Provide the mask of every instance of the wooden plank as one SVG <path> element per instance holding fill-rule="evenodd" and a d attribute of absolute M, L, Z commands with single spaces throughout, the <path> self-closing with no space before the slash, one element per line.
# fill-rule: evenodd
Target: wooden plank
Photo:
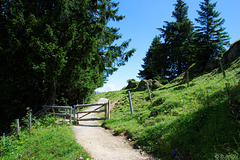
<path fill-rule="evenodd" d="M 66 109 L 71 109 L 73 107 L 69 106 L 54 106 L 46 105 L 41 106 L 44 108 L 53 108 Z"/>
<path fill-rule="evenodd" d="M 78 121 L 88 121 L 101 120 L 107 120 L 104 118 L 85 118 L 83 119 L 78 119 Z"/>
<path fill-rule="evenodd" d="M 80 107 L 87 107 L 91 106 L 104 105 L 108 103 L 95 103 L 93 104 L 82 104 L 78 105 L 80 104 L 74 106 L 77 108 Z"/>
<path fill-rule="evenodd" d="M 86 114 L 80 117 L 79 118 L 79 119 L 84 117 L 90 114 L 91 113 L 86 113 Z M 99 109 L 103 107 L 104 106 L 101 106 L 97 108 L 92 111 L 97 111 Z M 78 114 L 77 113 L 77 115 L 78 115 Z"/>
<path fill-rule="evenodd" d="M 56 115 L 62 116 L 66 116 L 71 117 L 71 114 L 67 114 L 55 113 L 46 112 L 45 114 Z"/>
<path fill-rule="evenodd" d="M 77 114 L 82 113 L 94 113 L 105 112 L 105 110 L 101 110 L 97 111 L 93 110 L 95 111 L 81 111 L 77 112 Z"/>

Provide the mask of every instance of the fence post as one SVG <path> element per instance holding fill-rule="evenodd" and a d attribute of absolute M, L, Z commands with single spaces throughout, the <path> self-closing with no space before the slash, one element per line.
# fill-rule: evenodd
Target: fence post
<path fill-rule="evenodd" d="M 70 114 L 69 123 L 71 123 L 71 122 L 72 116 L 71 118 L 72 114 L 72 108 L 70 108 Z"/>
<path fill-rule="evenodd" d="M 108 100 L 108 119 L 110 119 L 110 100 Z"/>
<path fill-rule="evenodd" d="M 145 84 L 147 85 L 148 93 L 151 103 L 152 103 L 152 99 L 150 91 L 148 82 Z"/>
<path fill-rule="evenodd" d="M 220 61 L 220 66 L 223 74 L 223 78 L 227 77 L 226 76 L 222 63 L 221 59 Z"/>
<path fill-rule="evenodd" d="M 43 108 L 43 113 L 45 117 L 46 114 L 46 110 L 47 109 Z"/>
<path fill-rule="evenodd" d="M 5 133 L 3 133 L 3 146 L 5 146 Z"/>
<path fill-rule="evenodd" d="M 107 104 L 105 104 L 105 121 L 107 119 L 107 115 L 108 109 Z"/>
<path fill-rule="evenodd" d="M 189 71 L 187 71 L 187 87 L 189 87 Z"/>
<path fill-rule="evenodd" d="M 69 114 L 69 109 L 64 109 L 64 113 L 67 114 Z M 64 120 L 66 120 L 66 116 L 64 116 Z M 67 106 L 67 102 L 65 102 L 66 107 Z"/>
<path fill-rule="evenodd" d="M 229 88 L 230 84 L 231 83 L 227 82 L 225 84 L 227 92 L 227 95 L 230 96 Z"/>
<path fill-rule="evenodd" d="M 74 106 L 74 122 L 75 120 L 75 114 L 76 110 L 75 112 L 76 106 L 75 104 Z"/>
<path fill-rule="evenodd" d="M 29 114 L 29 132 L 31 132 L 31 114 Z"/>
<path fill-rule="evenodd" d="M 20 128 L 19 125 L 19 119 L 15 119 L 16 126 L 16 130 L 17 138 L 19 139 Z"/>
<path fill-rule="evenodd" d="M 128 91 L 128 99 L 129 97 L 130 108 L 131 114 L 133 114 L 133 110 L 131 96 L 130 91 Z"/>

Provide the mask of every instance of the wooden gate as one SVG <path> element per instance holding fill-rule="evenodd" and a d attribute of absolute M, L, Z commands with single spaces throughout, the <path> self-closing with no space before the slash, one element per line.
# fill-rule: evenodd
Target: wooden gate
<path fill-rule="evenodd" d="M 108 103 L 102 103 L 86 104 L 74 105 L 74 120 L 81 121 L 86 121 L 101 120 L 105 120 L 110 118 L 110 110 L 109 106 L 110 102 L 108 100 Z M 103 118 L 83 118 L 90 114 L 93 113 L 99 113 L 101 112 L 105 112 L 105 117 Z M 77 111 L 80 109 L 85 108 L 87 107 L 91 107 L 90 110 L 81 111 Z M 101 109 L 103 110 L 100 110 Z"/>
<path fill-rule="evenodd" d="M 72 111 L 72 106 L 57 106 L 43 105 L 44 115 L 48 114 L 53 115 L 68 117 L 69 117 L 69 123 L 71 123 L 71 121 L 72 117 L 71 119 Z M 52 113 L 51 111 L 52 109 Z M 56 109 L 58 110 L 55 110 Z"/>

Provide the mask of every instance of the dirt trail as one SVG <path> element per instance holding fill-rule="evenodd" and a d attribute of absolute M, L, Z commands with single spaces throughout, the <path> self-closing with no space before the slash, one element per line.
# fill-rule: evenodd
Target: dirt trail
<path fill-rule="evenodd" d="M 87 150 L 95 160 L 141 160 L 152 159 L 148 157 L 141 155 L 139 151 L 132 148 L 132 147 L 126 139 L 122 136 L 113 136 L 111 132 L 111 131 L 103 129 L 101 126 L 97 121 L 83 121 L 78 125 L 73 126 L 73 130 L 74 130 L 77 141 L 80 145 L 84 147 L 85 150 Z M 94 118 L 98 117 L 98 115 L 96 114 L 90 114 L 89 117 Z M 102 98 L 98 101 L 101 102 L 107 102 L 107 99 Z M 98 106 L 94 106 L 87 109 L 88 110 L 92 110 Z"/>

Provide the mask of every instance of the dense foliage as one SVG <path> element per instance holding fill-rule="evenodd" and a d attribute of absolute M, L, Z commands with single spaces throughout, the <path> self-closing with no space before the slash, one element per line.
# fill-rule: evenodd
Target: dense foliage
<path fill-rule="evenodd" d="M 153 79 L 157 79 L 164 83 L 168 82 L 187 70 L 193 63 L 203 66 L 210 60 L 217 57 L 220 57 L 222 53 L 224 53 L 226 47 L 229 43 L 229 38 L 228 33 L 224 32 L 225 28 L 222 27 L 225 19 L 219 18 L 220 13 L 214 10 L 216 3 L 210 3 L 210 0 L 206 0 L 200 3 L 200 7 L 201 11 L 198 10 L 199 18 L 195 21 L 201 25 L 194 27 L 192 22 L 188 18 L 188 7 L 186 3 L 182 0 L 177 0 L 177 3 L 174 5 L 175 9 L 172 14 L 176 21 L 172 22 L 165 22 L 164 28 L 159 28 L 162 34 L 154 38 L 149 50 L 143 60 L 144 62 L 143 69 L 139 73 L 139 78 Z"/>
<path fill-rule="evenodd" d="M 125 17 L 117 14 L 119 4 L 108 0 L 91 0 L 71 1 L 73 0 L 53 1 L 35 0 L 31 1 L 11 0 L 1 0 L 0 7 L 0 17 L 1 21 L 0 30 L 0 85 L 0 96 L 2 111 L 5 116 L 0 118 L 11 121 L 16 113 L 20 113 L 28 106 L 32 107 L 36 105 L 47 104 L 51 105 L 56 103 L 72 103 L 79 99 L 84 98 L 93 92 L 96 88 L 101 87 L 106 80 L 106 77 L 116 71 L 118 67 L 125 64 L 129 57 L 131 57 L 134 50 L 126 51 L 130 40 L 126 41 L 119 45 L 115 45 L 114 41 L 121 38 L 117 28 L 107 26 L 109 21 L 120 21 Z"/>

